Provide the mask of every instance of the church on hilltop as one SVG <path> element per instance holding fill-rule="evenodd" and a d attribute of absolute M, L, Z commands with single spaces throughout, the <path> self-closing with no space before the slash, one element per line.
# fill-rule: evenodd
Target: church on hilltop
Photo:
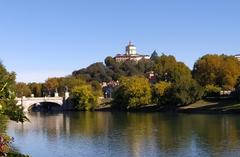
<path fill-rule="evenodd" d="M 118 54 L 113 58 L 117 61 L 115 62 L 123 62 L 129 60 L 138 62 L 138 61 L 143 59 L 148 60 L 150 59 L 150 56 L 148 55 L 142 55 L 137 53 L 137 50 L 135 46 L 130 42 L 129 43 L 126 47 L 125 54 Z"/>

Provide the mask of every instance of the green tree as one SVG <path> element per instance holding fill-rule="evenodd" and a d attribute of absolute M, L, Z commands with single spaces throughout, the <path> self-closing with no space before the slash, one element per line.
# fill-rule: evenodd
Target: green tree
<path fill-rule="evenodd" d="M 168 100 L 167 95 L 168 94 L 170 87 L 171 89 L 172 84 L 168 82 L 163 81 L 159 81 L 161 82 L 157 83 L 154 85 L 153 86 L 152 92 L 153 102 L 159 105 L 166 105 L 166 103 L 168 102 L 167 98 Z"/>
<path fill-rule="evenodd" d="M 66 90 L 66 89 L 71 93 L 74 87 L 80 86 L 85 84 L 86 82 L 81 78 L 72 76 L 69 76 L 65 77 L 59 78 L 59 83 L 58 90 L 60 94 L 60 95 L 64 96 L 64 94 Z"/>
<path fill-rule="evenodd" d="M 203 92 L 202 89 L 198 83 L 192 78 L 191 71 L 184 63 L 176 61 L 175 57 L 171 56 L 167 56 L 163 54 L 163 55 L 155 59 L 154 71 L 155 71 L 157 78 L 158 81 L 163 81 L 171 83 L 172 85 L 171 87 L 166 94 L 164 101 L 167 105 L 172 105 L 170 106 L 175 107 L 179 105 L 184 105 L 192 103 L 198 100 L 202 97 Z"/>
<path fill-rule="evenodd" d="M 4 66 L 0 63 L 0 114 L 6 115 L 12 120 L 23 122 L 23 121 L 27 120 L 23 112 L 23 108 L 21 106 L 17 106 L 16 104 L 15 97 L 15 73 L 9 73 Z"/>
<path fill-rule="evenodd" d="M 237 82 L 237 79 L 240 75 L 240 62 L 234 56 L 218 55 L 213 55 L 207 54 L 209 55 L 205 55 L 199 59 L 198 59 L 194 65 L 193 72 L 193 77 L 198 81 L 200 85 L 204 86 L 209 85 L 213 85 L 217 86 L 226 90 L 233 90 Z"/>
<path fill-rule="evenodd" d="M 176 82 L 172 85 L 169 92 L 168 93 L 167 97 L 169 100 L 168 104 L 172 106 L 173 107 L 175 107 L 183 105 L 187 105 L 193 103 L 202 98 L 203 94 L 203 90 L 202 88 L 195 80 L 191 79 L 183 78 L 183 79 Z"/>
<path fill-rule="evenodd" d="M 175 78 L 176 76 L 177 66 L 178 66 L 177 62 L 174 56 L 167 56 L 163 54 L 159 57 L 155 59 L 155 63 L 153 69 L 156 74 L 158 82 L 159 81 L 164 81 L 173 82 L 177 79 Z"/>
<path fill-rule="evenodd" d="M 116 91 L 114 93 L 114 100 L 113 107 L 119 108 L 122 109 L 128 109 L 141 107 L 147 105 L 151 103 L 151 90 L 149 80 L 141 76 L 132 76 L 130 77 L 122 77 L 120 80 L 120 85 Z"/>
<path fill-rule="evenodd" d="M 33 93 L 35 97 L 42 97 L 43 95 L 42 91 L 43 93 L 43 84 L 41 83 L 29 83 L 28 85 L 32 93 L 32 95 Z"/>
<path fill-rule="evenodd" d="M 219 96 L 220 94 L 221 88 L 217 86 L 210 84 L 209 84 L 205 86 L 204 92 L 204 96 Z"/>
<path fill-rule="evenodd" d="M 100 82 L 108 82 L 112 80 L 117 80 L 122 76 L 126 76 L 143 75 L 147 72 L 152 70 L 153 65 L 153 61 L 149 60 L 141 60 L 137 62 L 133 61 L 127 61 L 119 63 L 115 61 L 115 59 L 111 57 L 107 57 L 105 60 L 105 65 L 102 63 L 95 63 L 91 65 L 86 68 L 74 71 L 72 74 L 74 76 L 81 77 L 85 80 L 89 82 L 94 80 Z"/>
<path fill-rule="evenodd" d="M 116 63 L 116 61 L 114 60 L 115 59 L 110 56 L 109 56 L 105 58 L 105 62 L 104 60 L 106 66 L 109 67 L 114 67 L 114 66 Z"/>
<path fill-rule="evenodd" d="M 59 78 L 53 77 L 55 78 L 48 78 L 45 82 L 44 86 L 46 90 L 45 91 L 45 95 L 49 95 L 53 96 L 55 91 L 59 86 Z"/>
<path fill-rule="evenodd" d="M 26 83 L 20 82 L 16 84 L 16 96 L 19 98 L 24 96 L 29 97 L 30 97 L 32 92 L 31 91 L 29 87 Z"/>
<path fill-rule="evenodd" d="M 112 80 L 111 72 L 109 68 L 106 67 L 103 63 L 99 62 L 92 64 L 85 69 L 81 69 L 77 71 L 75 71 L 73 72 L 73 76 L 90 76 L 90 81 L 95 80 L 99 82 L 108 82 Z"/>
<path fill-rule="evenodd" d="M 90 110 L 94 109 L 97 104 L 97 102 L 98 98 L 96 94 L 95 96 L 92 87 L 90 85 L 84 84 L 86 85 L 77 86 L 73 88 L 72 95 L 73 98 L 72 99 L 75 105 L 75 108 L 79 110 Z"/>
<path fill-rule="evenodd" d="M 28 120 L 24 114 L 23 112 L 23 108 L 21 106 L 17 106 L 16 104 L 15 97 L 15 91 L 14 93 L 15 85 L 15 73 L 11 73 L 7 71 L 3 64 L 0 63 L 0 128 L 1 132 L 0 137 L 0 156 L 24 156 L 17 153 L 9 152 L 11 151 L 10 146 L 10 140 L 9 136 L 1 133 L 3 133 L 2 129 L 6 129 L 6 125 L 5 127 L 2 120 L 6 118 L 8 118 L 17 122 L 23 122 L 27 120 Z"/>

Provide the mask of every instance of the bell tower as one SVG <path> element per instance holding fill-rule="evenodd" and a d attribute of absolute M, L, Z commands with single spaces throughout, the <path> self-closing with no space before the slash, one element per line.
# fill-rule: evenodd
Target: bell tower
<path fill-rule="evenodd" d="M 137 55 L 137 51 L 135 46 L 130 42 L 129 43 L 126 47 L 126 55 L 131 55 L 129 56 L 133 55 Z"/>

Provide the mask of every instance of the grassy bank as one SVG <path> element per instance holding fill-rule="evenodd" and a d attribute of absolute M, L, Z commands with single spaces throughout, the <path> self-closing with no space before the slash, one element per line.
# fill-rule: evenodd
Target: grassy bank
<path fill-rule="evenodd" d="M 146 106 L 128 110 L 128 111 L 151 112 L 167 112 L 172 111 L 170 112 L 190 113 L 214 113 L 218 114 L 225 113 L 240 113 L 240 103 L 239 101 L 228 98 L 223 98 L 214 98 L 197 101 L 197 102 L 186 106 L 182 106 L 174 109 L 169 106 L 167 107 L 155 105 L 156 104 L 146 105 Z M 117 110 L 112 108 L 111 107 L 111 101 L 106 102 L 108 103 L 104 103 L 97 107 L 96 110 L 97 111 L 108 111 Z"/>
<path fill-rule="evenodd" d="M 201 100 L 193 104 L 186 106 L 181 107 L 177 110 L 180 112 L 189 113 L 218 113 L 216 114 L 225 113 L 240 113 L 240 102 L 238 101 L 226 98 L 222 98 L 224 99 L 215 99 Z"/>

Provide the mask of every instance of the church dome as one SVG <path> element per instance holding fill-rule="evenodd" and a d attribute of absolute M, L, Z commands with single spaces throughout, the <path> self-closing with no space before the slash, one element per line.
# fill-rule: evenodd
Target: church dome
<path fill-rule="evenodd" d="M 136 47 L 130 42 L 129 43 L 126 47 L 126 55 L 136 55 L 137 53 Z"/>

